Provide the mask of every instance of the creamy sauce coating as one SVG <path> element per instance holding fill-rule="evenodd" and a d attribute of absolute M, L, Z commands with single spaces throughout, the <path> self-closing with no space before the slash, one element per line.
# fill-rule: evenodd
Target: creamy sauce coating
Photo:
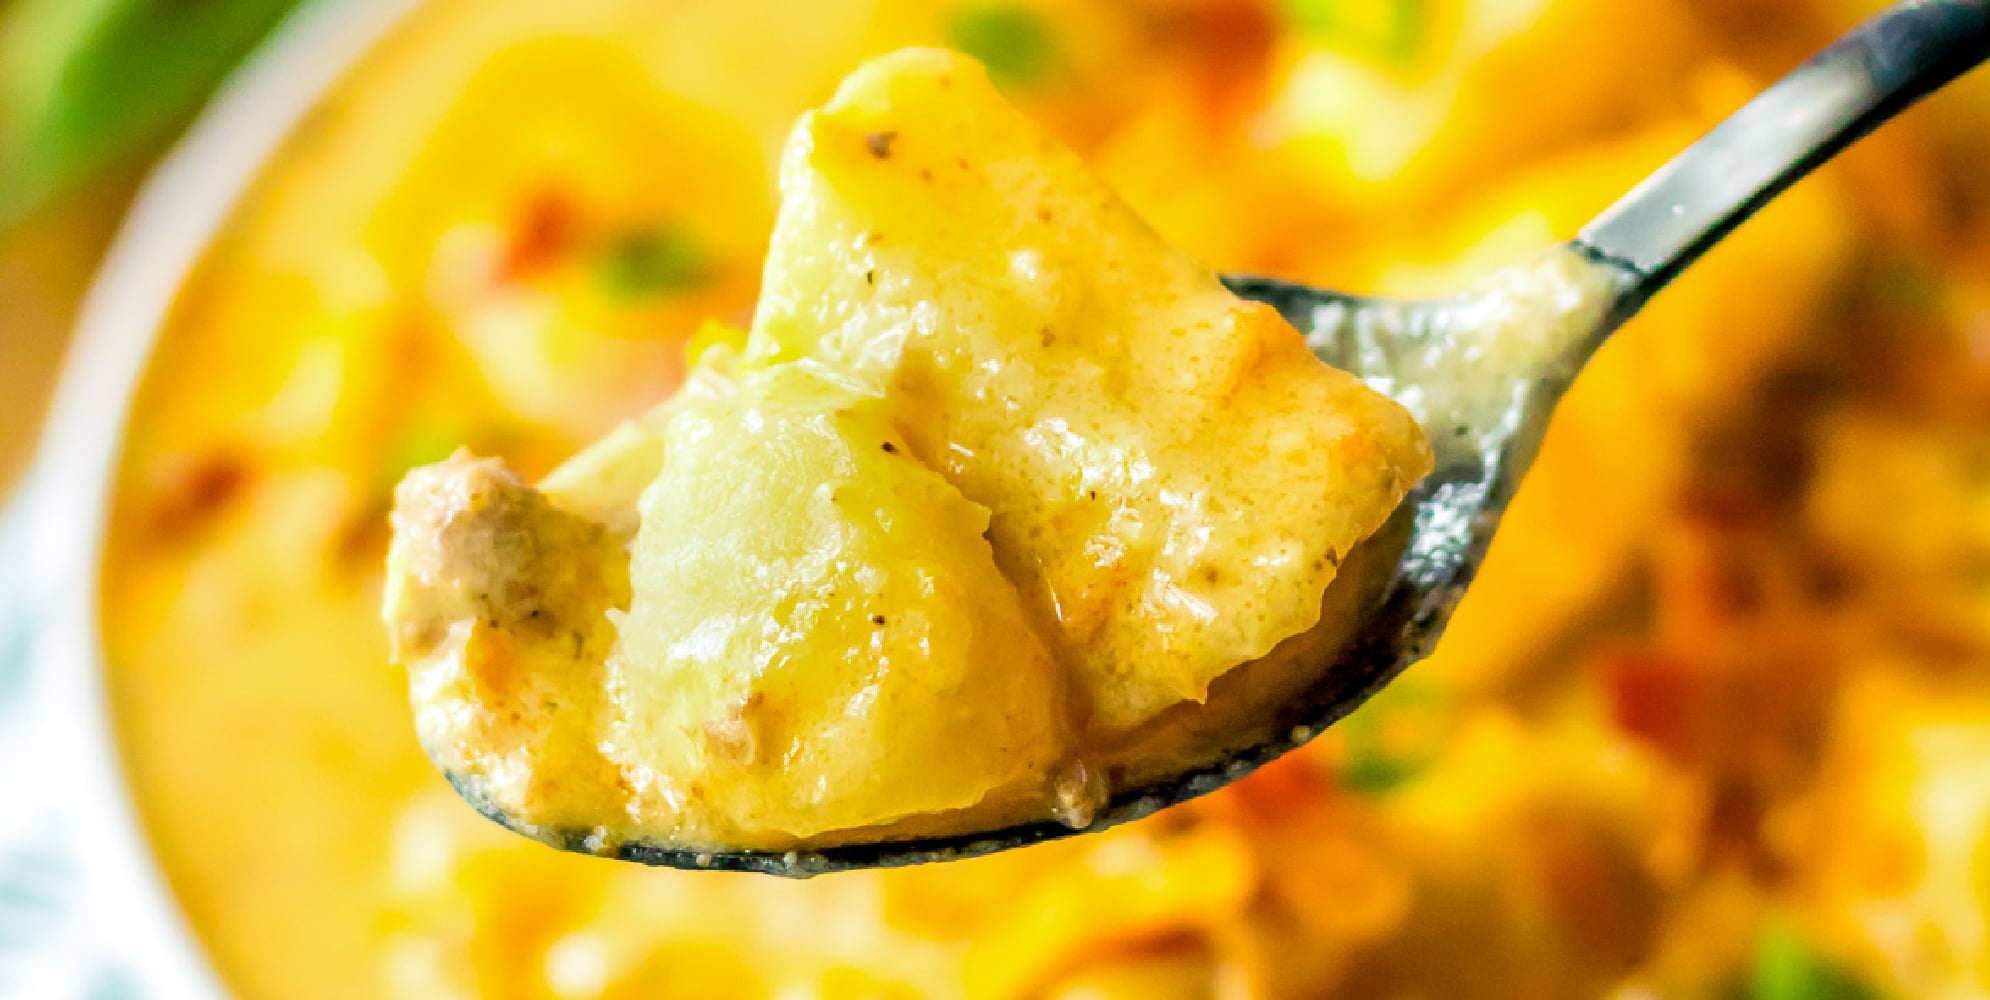
<path fill-rule="evenodd" d="M 1075 156 L 1002 100 L 973 60 L 940 50 L 907 50 L 860 67 L 825 108 L 804 117 L 790 141 L 763 300 L 743 344 L 716 335 L 692 363 L 700 386 L 597 446 L 554 483 L 599 499 L 636 467 L 655 471 L 608 521 L 637 524 L 624 556 L 584 542 L 609 530 L 523 487 L 482 493 L 485 466 L 462 457 L 414 474 L 467 502 L 437 507 L 434 488 L 403 489 L 389 567 L 388 624 L 401 635 L 461 637 L 461 642 L 404 646 L 425 746 L 464 794 L 515 828 L 563 846 L 773 850 L 993 830 L 1051 818 L 1084 826 L 1171 726 L 1219 740 L 1217 716 L 1197 712 L 1217 681 L 1247 662 L 1313 678 L 1330 657 L 1268 654 L 1313 632 L 1343 560 L 1385 520 L 1430 462 L 1426 438 L 1405 410 L 1308 354 L 1302 336 L 1266 306 L 1234 298 L 1207 268 L 1166 245 Z M 514 620 L 453 597 L 492 589 L 525 594 L 533 616 Z M 511 563 L 468 582 L 447 577 L 452 547 L 489 549 L 453 559 L 465 568 Z M 591 620 L 568 622 L 568 606 L 594 608 Z M 1207 746 L 1177 769 L 1215 762 Z M 627 582 L 620 604 L 595 600 Z"/>

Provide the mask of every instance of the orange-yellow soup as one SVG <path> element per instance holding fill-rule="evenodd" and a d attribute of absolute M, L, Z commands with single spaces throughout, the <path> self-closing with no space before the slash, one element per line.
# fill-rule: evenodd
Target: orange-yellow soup
<path fill-rule="evenodd" d="M 788 881 L 644 869 L 553 852 L 479 820 L 423 761 L 377 618 L 390 485 L 464 440 L 532 475 L 671 388 L 698 320 L 748 314 L 772 216 L 772 159 L 791 120 L 862 58 L 910 44 L 952 44 L 986 60 L 1009 95 L 1078 150 L 1169 239 L 1219 268 L 1404 295 L 1445 288 L 1554 241 L 1861 12 L 1855 0 L 1514 0 L 769 3 L 434 0 L 396 31 L 293 136 L 182 293 L 129 427 L 103 588 L 112 688 L 134 790 L 166 872 L 226 981 L 249 997 L 1659 997 L 1978 996 L 1989 988 L 1990 810 L 1990 404 L 1990 230 L 1979 153 L 1990 100 L 1979 83 L 1893 125 L 1740 231 L 1607 347 L 1570 396 L 1487 568 L 1438 655 L 1310 747 L 1222 794 L 1117 832 L 956 865 Z"/>

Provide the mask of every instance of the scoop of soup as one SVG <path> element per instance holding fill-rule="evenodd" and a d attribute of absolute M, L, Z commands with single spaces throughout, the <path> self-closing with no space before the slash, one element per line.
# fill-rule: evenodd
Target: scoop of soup
<path fill-rule="evenodd" d="M 577 456 L 535 489 L 492 460 L 462 456 L 412 473 L 399 490 L 386 610 L 427 751 L 465 793 L 532 834 L 697 848 L 789 848 L 1059 816 L 1080 824 L 1104 789 L 1094 761 L 1186 721 L 1168 709 L 1205 700 L 1215 680 L 1315 626 L 1344 556 L 1383 523 L 1432 460 L 1421 430 L 1404 409 L 1310 355 L 1300 334 L 1268 307 L 1235 298 L 1207 268 L 1161 242 L 1077 157 L 1001 99 L 976 63 L 946 52 L 912 49 L 864 66 L 791 136 L 783 172 L 783 200 L 754 327 L 743 337 L 713 326 L 697 345 L 686 390 Z"/>

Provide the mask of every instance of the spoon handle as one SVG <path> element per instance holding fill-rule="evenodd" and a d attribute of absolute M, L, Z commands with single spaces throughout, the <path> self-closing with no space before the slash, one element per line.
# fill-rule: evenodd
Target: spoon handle
<path fill-rule="evenodd" d="M 1908 0 L 1876 15 L 1766 90 L 1594 219 L 1577 238 L 1581 249 L 1630 270 L 1633 276 L 1618 306 L 1626 316 L 1774 197 L 1885 121 L 1990 57 L 1990 0 Z"/>

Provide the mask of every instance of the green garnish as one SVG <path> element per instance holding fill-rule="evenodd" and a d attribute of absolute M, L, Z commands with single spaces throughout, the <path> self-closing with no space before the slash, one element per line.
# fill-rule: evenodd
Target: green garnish
<path fill-rule="evenodd" d="M 1057 64 L 1059 57 L 1053 32 L 1039 14 L 1028 6 L 1012 3 L 971 3 L 954 8 L 946 26 L 946 38 L 949 46 L 974 57 L 986 66 L 992 79 L 1003 87 L 1025 87 L 1042 81 Z"/>
<path fill-rule="evenodd" d="M 1785 919 L 1772 919 L 1765 922 L 1759 934 L 1748 976 L 1747 1000 L 1882 1000 L 1884 995 L 1842 964 L 1822 954 L 1805 938 L 1794 924 Z"/>
<path fill-rule="evenodd" d="M 1431 0 L 1280 0 L 1287 22 L 1299 33 L 1335 49 L 1377 64 L 1399 68 L 1416 63 L 1425 55 L 1431 42 L 1432 22 Z"/>
<path fill-rule="evenodd" d="M 1870 271 L 1879 298 L 1884 304 L 1913 312 L 1927 314 L 1938 313 L 1943 303 L 1944 287 L 1941 275 L 1927 264 L 1902 257 L 1887 257 L 1879 261 Z"/>
<path fill-rule="evenodd" d="M 234 64 L 260 41 L 298 0 L 17 0 L 0 20 L 0 224 L 26 213 L 52 195 L 121 158 L 141 151 L 169 137 L 198 107 Z"/>
<path fill-rule="evenodd" d="M 1336 727 L 1343 741 L 1344 753 L 1339 772 L 1340 785 L 1354 792 L 1379 795 L 1395 791 L 1424 773 L 1441 751 L 1446 734 L 1450 731 L 1451 704 L 1439 690 L 1401 679 L 1380 692 Z"/>
<path fill-rule="evenodd" d="M 603 285 L 611 293 L 624 298 L 641 298 L 693 290 L 708 284 L 715 270 L 709 250 L 690 231 L 681 226 L 667 224 L 626 233 L 610 241 L 602 257 L 600 274 Z"/>
<path fill-rule="evenodd" d="M 387 444 L 381 460 L 380 474 L 389 493 L 410 469 L 444 460 L 469 441 L 471 429 L 458 421 L 434 416 L 423 416 L 415 419 Z"/>

